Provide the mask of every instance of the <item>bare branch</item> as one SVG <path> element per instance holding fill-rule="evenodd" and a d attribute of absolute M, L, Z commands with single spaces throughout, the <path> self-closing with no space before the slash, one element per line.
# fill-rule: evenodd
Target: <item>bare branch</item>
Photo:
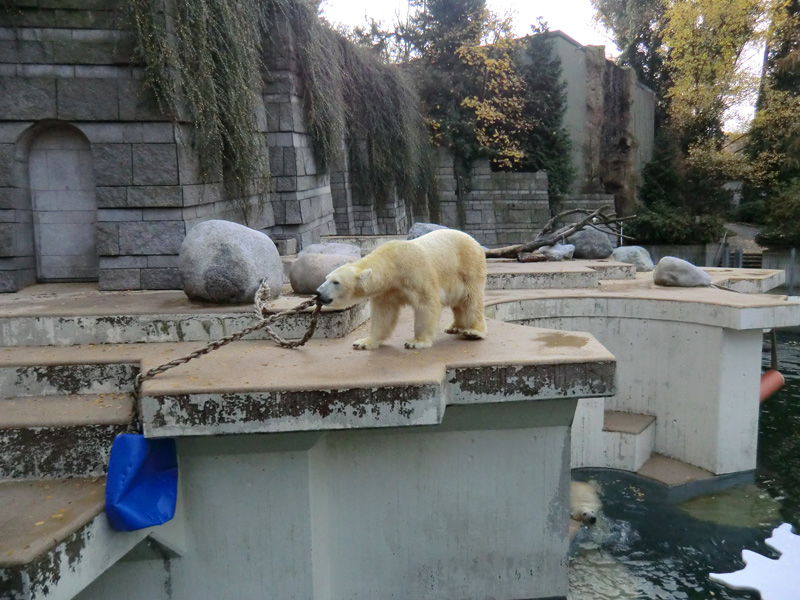
<path fill-rule="evenodd" d="M 550 219 L 535 237 L 534 239 L 526 243 L 485 250 L 486 258 L 519 258 L 522 253 L 530 253 L 540 248 L 553 245 L 564 240 L 575 233 L 587 227 L 591 227 L 599 230 L 599 226 L 604 226 L 611 230 L 610 233 L 629 239 L 618 232 L 618 225 L 623 222 L 629 220 L 634 217 L 618 217 L 607 204 L 595 210 L 591 211 L 587 209 L 572 209 L 562 212 Z M 565 225 L 552 232 L 555 224 L 565 217 L 577 214 L 586 215 L 578 222 Z"/>

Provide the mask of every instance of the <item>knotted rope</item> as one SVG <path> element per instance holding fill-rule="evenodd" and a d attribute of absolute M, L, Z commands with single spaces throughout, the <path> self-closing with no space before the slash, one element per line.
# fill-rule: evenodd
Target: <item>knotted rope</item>
<path fill-rule="evenodd" d="M 134 380 L 133 390 L 134 396 L 134 413 L 132 421 L 132 428 L 140 427 L 139 409 L 138 404 L 142 383 L 166 371 L 212 352 L 249 334 L 260 329 L 265 329 L 270 338 L 283 348 L 291 349 L 304 345 L 312 337 L 315 330 L 322 305 L 316 297 L 307 300 L 290 309 L 269 315 L 267 306 L 270 298 L 270 289 L 265 279 L 259 287 L 254 298 L 255 314 L 259 321 L 243 330 L 207 344 L 206 346 L 188 354 L 151 369 L 144 373 L 139 373 Z M 309 324 L 304 334 L 300 339 L 288 340 L 280 337 L 271 327 L 276 322 L 289 316 L 297 314 L 314 305 Z"/>

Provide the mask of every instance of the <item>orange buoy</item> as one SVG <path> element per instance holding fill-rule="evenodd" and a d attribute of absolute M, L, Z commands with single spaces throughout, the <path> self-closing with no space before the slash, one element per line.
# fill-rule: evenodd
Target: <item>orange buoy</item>
<path fill-rule="evenodd" d="M 785 378 L 779 371 L 772 369 L 763 372 L 760 383 L 760 402 L 764 401 L 780 389 L 785 384 Z"/>

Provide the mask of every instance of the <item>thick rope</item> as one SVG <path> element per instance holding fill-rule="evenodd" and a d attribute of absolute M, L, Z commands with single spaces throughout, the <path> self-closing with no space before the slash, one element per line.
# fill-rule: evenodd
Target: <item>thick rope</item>
<path fill-rule="evenodd" d="M 206 346 L 188 354 L 151 369 L 144 373 L 139 373 L 134 380 L 133 390 L 134 398 L 134 412 L 132 416 L 131 429 L 135 431 L 141 431 L 139 408 L 139 400 L 142 383 L 166 371 L 200 357 L 240 339 L 245 336 L 260 329 L 265 329 L 270 338 L 283 348 L 291 349 L 304 345 L 312 337 L 315 330 L 322 305 L 317 298 L 307 300 L 290 309 L 269 315 L 267 306 L 270 298 L 270 289 L 265 279 L 259 287 L 254 297 L 255 313 L 259 322 L 243 330 L 207 344 Z M 280 337 L 271 327 L 276 322 L 289 316 L 297 314 L 314 305 L 311 315 L 311 320 L 304 334 L 300 339 L 288 340 Z"/>

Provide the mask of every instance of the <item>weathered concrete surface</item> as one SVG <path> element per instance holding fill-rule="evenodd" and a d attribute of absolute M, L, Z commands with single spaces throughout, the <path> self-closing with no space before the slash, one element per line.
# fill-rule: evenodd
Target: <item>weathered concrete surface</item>
<path fill-rule="evenodd" d="M 383 236 L 377 235 L 362 235 L 360 236 L 321 236 L 322 243 L 343 243 L 358 246 L 361 250 L 362 257 L 386 242 L 394 240 L 407 240 L 407 235 L 387 235 Z"/>
<path fill-rule="evenodd" d="M 587 267 L 578 261 L 530 263 L 520 263 L 512 259 L 494 259 L 487 261 L 487 290 L 537 289 L 553 289 L 596 288 L 600 279 L 599 273 L 595 270 Z"/>
<path fill-rule="evenodd" d="M 37 600 L 43 598 L 65 600 L 75 597 L 80 591 L 145 538 L 152 530 L 123 533 L 112 531 L 103 512 L 105 478 L 37 482 L 14 482 L 0 483 L 0 567 L 0 598 L 11 600 Z"/>
<path fill-rule="evenodd" d="M 711 275 L 713 284 L 747 294 L 763 294 L 784 284 L 786 279 L 786 272 L 782 270 L 768 269 L 737 269 L 725 268 L 703 267 L 705 271 Z"/>
<path fill-rule="evenodd" d="M 0 480 L 58 479 L 68 477 L 84 477 L 105 475 L 111 445 L 115 436 L 126 431 L 132 416 L 133 401 L 129 393 L 69 396 L 17 397 L 0 400 L 0 447 L 4 448 L 0 456 Z"/>
<path fill-rule="evenodd" d="M 20 396 L 69 395 L 80 394 L 107 394 L 131 389 L 137 366 L 129 361 L 110 359 L 97 355 L 97 362 L 84 362 L 80 352 L 64 352 L 63 363 L 36 364 L 36 361 L 14 363 L 12 357 L 18 353 L 7 347 L 4 356 L 12 360 L 0 364 L 0 398 L 12 398 Z M 32 350 L 32 354 L 23 352 L 21 360 L 26 361 L 37 351 Z"/>
<path fill-rule="evenodd" d="M 37 285 L 12 295 L 0 295 L 0 346 L 18 347 L 23 346 L 179 342 L 188 341 L 213 341 L 239 331 L 253 324 L 255 319 L 252 306 L 218 306 L 189 301 L 181 291 L 100 292 L 91 286 L 83 284 Z M 369 315 L 368 304 L 364 303 L 338 312 L 323 308 L 314 337 L 341 337 L 365 322 Z M 300 338 L 305 331 L 310 319 L 310 310 L 283 320 L 273 327 L 277 334 L 286 338 Z M 292 308 L 308 297 L 282 296 L 269 304 L 270 309 L 277 312 Z M 260 329 L 244 339 L 267 339 L 267 334 Z"/>
<path fill-rule="evenodd" d="M 751 295 L 710 288 L 666 288 L 654 285 L 649 277 L 638 274 L 636 280 L 602 282 L 598 290 L 538 290 L 535 297 L 522 291 L 487 294 L 487 316 L 513 322 L 557 329 L 589 331 L 611 350 L 618 360 L 617 393 L 605 401 L 605 409 L 652 415 L 656 417 L 654 450 L 718 475 L 753 471 L 756 455 L 762 329 L 800 324 L 800 304 L 775 295 Z"/>

